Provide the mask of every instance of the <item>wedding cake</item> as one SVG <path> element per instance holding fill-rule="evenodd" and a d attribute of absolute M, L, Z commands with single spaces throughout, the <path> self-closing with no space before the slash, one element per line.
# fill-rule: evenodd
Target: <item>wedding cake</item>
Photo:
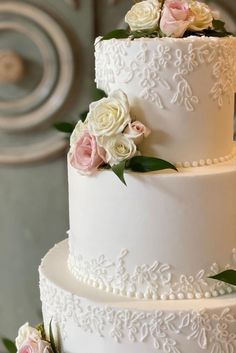
<path fill-rule="evenodd" d="M 97 87 L 106 92 L 107 96 L 91 104 L 86 120 L 77 124 L 71 137 L 71 147 L 68 158 L 70 229 L 69 238 L 53 248 L 42 261 L 40 268 L 40 288 L 45 328 L 51 324 L 60 344 L 60 352 L 71 353 L 155 353 L 236 353 L 236 303 L 235 286 L 209 278 L 225 270 L 236 268 L 236 148 L 233 137 L 234 94 L 236 90 L 236 39 L 223 30 L 222 24 L 208 6 L 196 1 L 168 1 L 147 0 L 135 4 L 125 18 L 131 29 L 126 37 L 125 31 L 115 31 L 106 37 L 97 39 L 95 45 Z"/>

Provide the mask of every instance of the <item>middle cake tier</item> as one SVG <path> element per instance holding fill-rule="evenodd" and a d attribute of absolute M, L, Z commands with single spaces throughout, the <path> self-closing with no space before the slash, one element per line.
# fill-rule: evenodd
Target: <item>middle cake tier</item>
<path fill-rule="evenodd" d="M 70 253 L 68 261 L 69 269 L 77 279 L 105 291 L 120 295 L 149 299 L 180 299 L 207 298 L 224 294 L 233 290 L 230 286 L 207 278 L 229 267 L 236 268 L 236 157 L 222 164 L 176 171 L 142 174 L 126 173 L 127 188 L 126 188 L 110 170 L 102 171 L 88 178 L 80 175 L 69 164 L 69 186 L 70 226 L 69 239 Z"/>

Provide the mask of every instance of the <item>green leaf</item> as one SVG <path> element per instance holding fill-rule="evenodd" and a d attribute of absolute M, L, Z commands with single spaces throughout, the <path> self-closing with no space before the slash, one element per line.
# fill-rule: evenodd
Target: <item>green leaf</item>
<path fill-rule="evenodd" d="M 16 353 L 17 351 L 17 350 L 16 346 L 14 342 L 6 338 L 4 338 L 3 337 L 2 342 L 4 346 L 7 350 L 10 353 Z"/>
<path fill-rule="evenodd" d="M 234 270 L 227 270 L 214 276 L 208 277 L 222 282 L 228 283 L 228 284 L 236 286 L 236 271 Z"/>
<path fill-rule="evenodd" d="M 85 122 L 86 119 L 89 111 L 87 110 L 83 112 L 79 115 L 79 119 L 83 122 Z"/>
<path fill-rule="evenodd" d="M 59 131 L 65 133 L 72 133 L 75 127 L 75 123 L 63 122 L 59 122 L 52 125 Z"/>
<path fill-rule="evenodd" d="M 176 171 L 178 171 L 176 167 L 170 163 L 164 160 L 158 158 L 152 157 L 139 156 L 135 156 L 128 161 L 126 167 L 132 171 L 144 173 L 147 172 L 155 171 L 167 169 L 172 169 Z"/>
<path fill-rule="evenodd" d="M 100 89 L 94 88 L 93 91 L 93 95 L 92 93 L 93 99 L 93 101 L 97 101 L 107 97 L 107 95 L 104 91 Z"/>
<path fill-rule="evenodd" d="M 113 171 L 121 181 L 125 186 L 126 184 L 126 182 L 124 178 L 124 172 L 126 165 L 126 161 L 123 161 L 117 165 L 115 165 L 111 167 Z"/>
<path fill-rule="evenodd" d="M 224 21 L 214 19 L 212 23 L 214 29 L 218 31 L 222 31 L 226 32 L 225 26 L 225 22 L 222 22 Z"/>
<path fill-rule="evenodd" d="M 128 30 L 124 29 L 118 29 L 114 30 L 110 32 L 103 36 L 101 40 L 105 40 L 116 39 L 128 38 L 130 34 L 130 32 Z"/>
<path fill-rule="evenodd" d="M 46 340 L 46 335 L 44 325 L 42 322 L 40 325 L 39 323 L 36 327 L 36 328 L 40 333 L 42 337 L 43 340 Z"/>
<path fill-rule="evenodd" d="M 58 353 L 58 351 L 55 341 L 52 328 L 52 321 L 51 319 L 49 326 L 49 338 L 51 346 L 53 353 Z"/>
<path fill-rule="evenodd" d="M 233 34 L 227 31 L 224 26 L 225 25 L 224 22 L 218 20 L 214 20 L 216 21 L 216 27 L 210 28 L 200 31 L 186 31 L 184 35 L 184 37 L 192 36 L 196 36 L 200 37 L 204 36 L 211 37 L 224 37 L 228 36 L 233 35 Z"/>
<path fill-rule="evenodd" d="M 154 31 L 147 30 L 133 31 L 130 32 L 130 36 L 129 36 L 131 39 L 132 40 L 139 38 L 160 38 L 165 37 L 165 35 L 159 28 L 159 29 L 158 29 Z"/>

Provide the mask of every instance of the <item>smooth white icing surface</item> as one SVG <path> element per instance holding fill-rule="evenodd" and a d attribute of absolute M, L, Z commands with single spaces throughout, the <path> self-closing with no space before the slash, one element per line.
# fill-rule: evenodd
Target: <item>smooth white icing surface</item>
<path fill-rule="evenodd" d="M 68 164 L 70 225 L 69 240 L 56 245 L 44 258 L 40 267 L 40 288 L 45 328 L 49 327 L 51 320 L 60 340 L 62 353 L 94 352 L 105 353 L 236 353 L 236 302 L 235 287 L 208 278 L 228 268 L 236 268 L 236 167 L 235 144 L 232 140 L 233 132 L 234 94 L 236 90 L 236 38 L 223 38 L 189 37 L 184 39 L 163 39 L 113 40 L 96 43 L 96 80 L 98 87 L 109 93 L 120 88 L 127 94 L 131 104 L 133 118 L 141 121 L 152 129 L 152 133 L 143 145 L 142 153 L 162 158 L 179 165 L 179 172 L 167 171 L 143 174 L 130 172 L 125 174 L 126 188 L 110 170 L 100 171 L 93 176 L 82 176 Z"/>
<path fill-rule="evenodd" d="M 236 83 L 236 38 L 230 37 L 223 38 L 195 37 L 188 37 L 184 39 L 164 38 L 149 39 L 145 38 L 132 40 L 128 39 L 114 39 L 107 41 L 97 41 L 95 46 L 96 52 L 96 81 L 98 88 L 105 90 L 108 94 L 117 89 L 121 89 L 127 94 L 131 104 L 133 116 L 144 123 L 152 129 L 152 134 L 144 143 L 142 147 L 142 154 L 156 156 L 184 166 L 205 164 L 223 159 L 232 153 L 233 145 L 233 129 L 234 95 Z"/>
<path fill-rule="evenodd" d="M 81 351 L 85 353 L 97 352 L 110 353 L 133 353 L 154 352 L 161 353 L 165 352 L 176 353 L 213 353 L 217 352 L 224 353 L 234 353 L 236 349 L 236 296 L 232 295 L 206 300 L 154 301 L 144 301 L 119 297 L 106 293 L 77 282 L 69 272 L 66 264 L 68 255 L 68 247 L 66 240 L 53 248 L 43 260 L 40 269 L 40 289 L 45 327 L 49 326 L 52 319 L 54 328 L 61 340 L 61 351 L 68 353 L 77 353 Z"/>
<path fill-rule="evenodd" d="M 229 267 L 236 268 L 236 157 L 221 164 L 204 167 L 183 169 L 178 172 L 168 171 L 144 174 L 126 173 L 127 188 L 125 187 L 111 171 L 102 171 L 91 177 L 80 176 L 69 164 L 69 200 L 70 226 L 69 239 L 70 249 L 69 268 L 78 279 L 106 291 L 121 295 L 149 299 L 198 299 L 221 295 L 231 291 L 231 287 L 206 278 Z"/>

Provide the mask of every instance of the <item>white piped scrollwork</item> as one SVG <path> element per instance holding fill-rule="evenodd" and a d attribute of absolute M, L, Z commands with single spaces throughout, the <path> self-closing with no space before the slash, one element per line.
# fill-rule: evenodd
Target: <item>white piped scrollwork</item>
<path fill-rule="evenodd" d="M 190 36 L 188 40 L 187 50 L 175 49 L 172 45 L 172 39 L 169 38 L 169 42 L 161 43 L 161 39 L 152 39 L 152 43 L 156 43 L 155 48 L 151 51 L 145 39 L 138 39 L 137 51 L 134 51 L 135 55 L 132 55 L 130 48 L 132 44 L 132 40 L 116 40 L 96 42 L 96 81 L 98 86 L 110 94 L 112 85 L 116 83 L 117 85 L 131 83 L 133 80 L 140 85 L 139 97 L 156 104 L 158 108 L 165 109 L 164 99 L 166 92 L 170 91 L 172 96 L 171 103 L 176 104 L 183 107 L 186 111 L 191 112 L 195 110 L 195 106 L 201 102 L 189 80 L 189 75 L 197 70 L 204 65 L 212 67 L 212 76 L 214 83 L 209 93 L 213 100 L 217 102 L 218 106 L 222 107 L 224 97 L 230 99 L 235 89 L 235 76 L 236 68 L 235 59 L 236 55 L 233 41 L 229 37 L 227 42 L 216 43 L 214 38 L 208 38 L 208 42 L 204 41 L 200 44 L 196 44 Z M 172 68 L 174 73 L 172 77 L 166 78 L 165 73 L 167 68 Z"/>
<path fill-rule="evenodd" d="M 134 269 L 132 273 L 127 270 L 126 259 L 129 254 L 128 249 L 122 249 L 116 260 L 112 260 L 103 255 L 96 258 L 86 259 L 81 255 L 77 256 L 73 255 L 73 249 L 70 249 L 70 254 L 68 260 L 68 266 L 70 271 L 76 279 L 104 291 L 111 292 L 117 295 L 142 299 L 162 300 L 191 299 L 197 299 L 214 297 L 235 291 L 235 287 L 207 278 L 231 267 L 227 263 L 223 268 L 215 263 L 207 269 L 201 269 L 195 274 L 186 274 L 176 275 L 175 272 L 169 264 L 163 264 L 157 261 L 153 262 L 151 265 L 147 264 L 137 265 Z M 235 250 L 233 250 L 233 254 L 229 260 L 230 262 L 235 261 Z"/>
<path fill-rule="evenodd" d="M 54 285 L 46 278 L 41 273 L 40 289 L 45 323 L 49 323 L 52 319 L 58 328 L 62 340 L 70 339 L 70 332 L 67 325 L 68 322 L 72 323 L 79 329 L 89 334 L 95 334 L 104 339 L 112 338 L 115 342 L 120 343 L 127 339 L 132 343 L 136 343 L 143 344 L 150 339 L 155 349 L 161 352 L 178 353 L 186 353 L 182 346 L 186 342 L 190 342 L 197 347 L 199 353 L 207 350 L 207 353 L 232 353 L 236 351 L 236 336 L 235 329 L 236 319 L 233 308 L 227 307 L 216 310 L 205 310 L 167 311 L 144 311 L 124 309 L 93 305 L 86 300 L 78 297 L 62 290 Z"/>

